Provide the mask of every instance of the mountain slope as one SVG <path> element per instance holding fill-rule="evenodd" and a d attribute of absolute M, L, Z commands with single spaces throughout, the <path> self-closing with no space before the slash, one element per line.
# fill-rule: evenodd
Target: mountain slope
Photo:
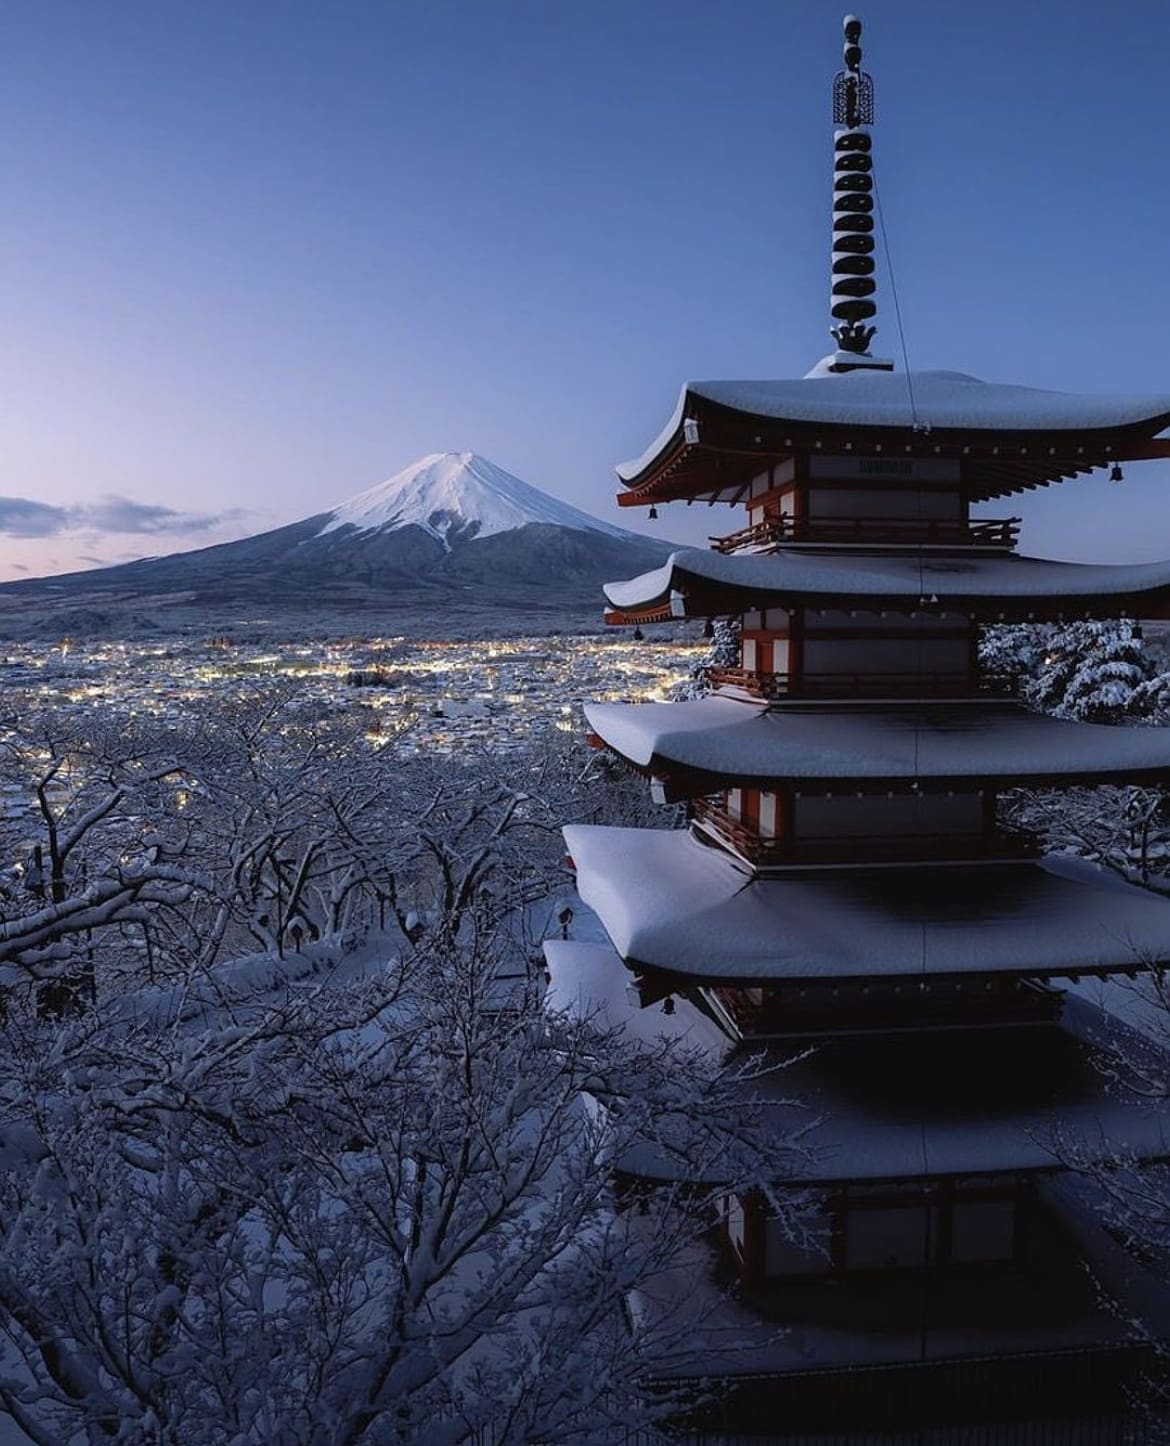
<path fill-rule="evenodd" d="M 102 569 L 3 584 L 0 593 L 9 597 L 102 605 L 182 593 L 187 604 L 213 608 L 225 603 L 255 602 L 267 609 L 333 607 L 434 610 L 451 600 L 466 608 L 601 608 L 600 583 L 660 564 L 670 547 L 598 520 L 544 493 L 472 453 L 432 454 L 330 511 L 242 540 Z"/>
<path fill-rule="evenodd" d="M 472 452 L 429 454 L 388 480 L 345 502 L 331 514 L 322 534 L 351 526 L 361 533 L 417 525 L 441 543 L 448 552 L 453 545 L 538 523 L 629 540 L 632 534 L 591 516 L 539 490 Z"/>

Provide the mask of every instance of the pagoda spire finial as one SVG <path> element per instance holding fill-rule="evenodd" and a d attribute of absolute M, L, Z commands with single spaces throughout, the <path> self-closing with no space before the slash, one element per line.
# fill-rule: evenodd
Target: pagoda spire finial
<path fill-rule="evenodd" d="M 869 346 L 877 328 L 868 322 L 876 314 L 874 270 L 874 194 L 872 139 L 867 128 L 874 122 L 873 79 L 861 69 L 861 20 L 851 15 L 844 18 L 844 69 L 835 76 L 833 87 L 833 118 L 835 123 L 833 222 L 831 277 L 831 313 L 835 323 L 830 329 L 840 352 L 858 361 L 843 359 L 830 370 L 850 370 L 857 366 L 891 366 L 889 362 L 877 362 L 869 356 Z"/>

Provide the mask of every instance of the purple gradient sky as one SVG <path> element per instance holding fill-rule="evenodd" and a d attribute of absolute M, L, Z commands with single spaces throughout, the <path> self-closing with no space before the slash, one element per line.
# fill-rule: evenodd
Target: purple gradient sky
<path fill-rule="evenodd" d="M 430 451 L 469 448 L 595 514 L 653 528 L 615 509 L 612 464 L 650 441 L 687 377 L 801 375 L 827 348 L 828 83 L 839 62 L 840 7 L 817 0 L 591 0 L 590 5 L 531 0 L 117 0 L 14 0 L 0 21 L 0 372 L 5 418 L 0 494 L 38 506 L 0 505 L 0 578 L 83 566 L 248 534 L 326 509 Z M 1008 381 L 1080 391 L 1170 392 L 1169 192 L 1164 182 L 1164 76 L 1170 21 L 1164 0 L 1125 3 L 886 0 L 861 12 L 878 99 L 877 156 L 911 361 Z M 1170 555 L 1170 464 L 1144 464 L 1113 489 L 1099 475 L 1025 501 L 1026 546 L 1058 556 L 1143 559 Z M 668 509 L 657 529 L 687 541 L 727 527 L 727 516 Z M 897 354 L 888 280 L 882 280 L 880 349 Z"/>

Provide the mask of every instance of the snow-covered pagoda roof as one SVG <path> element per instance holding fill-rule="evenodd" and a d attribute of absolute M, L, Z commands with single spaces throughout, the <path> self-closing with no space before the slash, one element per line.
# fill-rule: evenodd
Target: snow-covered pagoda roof
<path fill-rule="evenodd" d="M 1010 703 L 957 706 L 879 707 L 860 705 L 805 705 L 780 709 L 727 697 L 711 696 L 686 703 L 586 704 L 585 714 L 596 735 L 633 765 L 667 776 L 691 775 L 694 792 L 709 792 L 723 780 L 762 781 L 797 780 L 875 787 L 910 779 L 941 787 L 967 782 L 1004 782 L 1014 786 L 1055 781 L 1153 781 L 1170 775 L 1170 727 L 1119 727 L 1055 719 Z"/>
<path fill-rule="evenodd" d="M 1170 455 L 1170 440 L 1152 441 L 1170 422 L 1170 396 L 1087 396 L 984 381 L 955 371 L 897 372 L 865 369 L 786 380 L 697 381 L 684 384 L 671 419 L 643 455 L 617 466 L 618 477 L 628 490 L 617 499 L 626 506 L 678 497 L 733 501 L 742 482 L 765 464 L 791 456 L 840 449 L 847 439 L 856 456 L 961 457 L 963 487 L 973 498 L 1003 495 L 1122 460 Z"/>
<path fill-rule="evenodd" d="M 545 1008 L 577 1018 L 591 1020 L 600 1031 L 621 1027 L 632 1038 L 652 1047 L 665 1039 L 719 1058 L 734 1042 L 707 1011 L 685 994 L 679 994 L 668 1012 L 652 1007 L 643 1007 L 631 997 L 632 977 L 608 942 L 548 939 L 542 946 L 548 966 L 549 981 L 544 1000 Z"/>
<path fill-rule="evenodd" d="M 1053 561 L 1010 554 L 906 551 L 875 555 L 830 550 L 782 549 L 766 554 L 733 554 L 690 548 L 673 552 L 663 566 L 629 580 L 604 585 L 605 596 L 618 614 L 701 618 L 759 607 L 855 607 L 873 603 L 891 608 L 975 614 L 990 620 L 1128 613 L 1150 617 L 1170 603 L 1170 561 L 1145 564 L 1107 565 Z"/>
<path fill-rule="evenodd" d="M 700 980 L 747 983 L 977 975 L 1045 977 L 1130 971 L 1170 962 L 1170 901 L 1122 882 L 1097 866 L 1053 856 L 1034 862 L 952 864 L 935 868 L 864 866 L 795 869 L 755 878 L 720 849 L 704 844 L 688 831 L 569 825 L 564 831 L 582 899 L 596 912 L 620 955 L 636 966 Z"/>
<path fill-rule="evenodd" d="M 775 1048 L 777 1070 L 744 1083 L 745 1108 L 764 1107 L 780 1132 L 812 1128 L 804 1142 L 809 1153 L 793 1182 L 803 1184 L 953 1176 L 1060 1168 L 1057 1139 L 1067 1152 L 1075 1142 L 1090 1158 L 1128 1148 L 1141 1158 L 1170 1155 L 1170 1122 L 1158 1103 L 1144 1104 L 1110 1089 L 1092 1051 L 1111 1043 L 1094 1029 L 1094 1012 L 1075 999 L 1066 1005 L 1067 1029 L 1053 1022 L 993 1029 L 900 1032 L 825 1039 L 808 1055 L 792 1062 L 788 1045 Z M 622 1027 L 651 1046 L 664 1037 L 718 1059 L 732 1058 L 734 1047 L 686 993 L 677 993 L 669 1013 L 656 1004 L 640 1007 L 628 973 L 613 950 L 602 944 L 549 941 L 545 946 L 552 1007 L 596 1020 L 602 1027 Z M 676 1178 L 681 1172 L 679 1159 L 648 1142 L 623 1157 L 622 1168 L 650 1178 Z M 717 1179 L 713 1162 L 708 1162 L 708 1178 Z"/>

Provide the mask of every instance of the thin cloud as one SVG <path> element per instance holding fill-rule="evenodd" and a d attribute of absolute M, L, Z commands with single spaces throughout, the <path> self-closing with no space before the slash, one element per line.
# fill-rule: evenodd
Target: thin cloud
<path fill-rule="evenodd" d="M 75 528 L 85 527 L 101 532 L 148 534 L 181 532 L 198 533 L 209 531 L 225 522 L 237 520 L 245 515 L 244 509 L 235 508 L 213 514 L 183 513 L 163 505 L 139 503 L 115 494 L 104 496 L 96 503 L 70 509 L 76 519 Z"/>
<path fill-rule="evenodd" d="M 14 537 L 37 538 L 56 535 L 70 528 L 72 510 L 17 497 L 0 496 L 0 531 Z"/>
<path fill-rule="evenodd" d="M 117 494 L 109 494 L 94 502 L 66 507 L 47 504 L 24 498 L 0 496 L 0 534 L 23 538 L 40 538 L 84 531 L 100 534 L 199 534 L 209 532 L 226 523 L 238 521 L 249 515 L 246 509 L 232 508 L 215 514 L 187 513 L 158 504 L 139 503 Z"/>

